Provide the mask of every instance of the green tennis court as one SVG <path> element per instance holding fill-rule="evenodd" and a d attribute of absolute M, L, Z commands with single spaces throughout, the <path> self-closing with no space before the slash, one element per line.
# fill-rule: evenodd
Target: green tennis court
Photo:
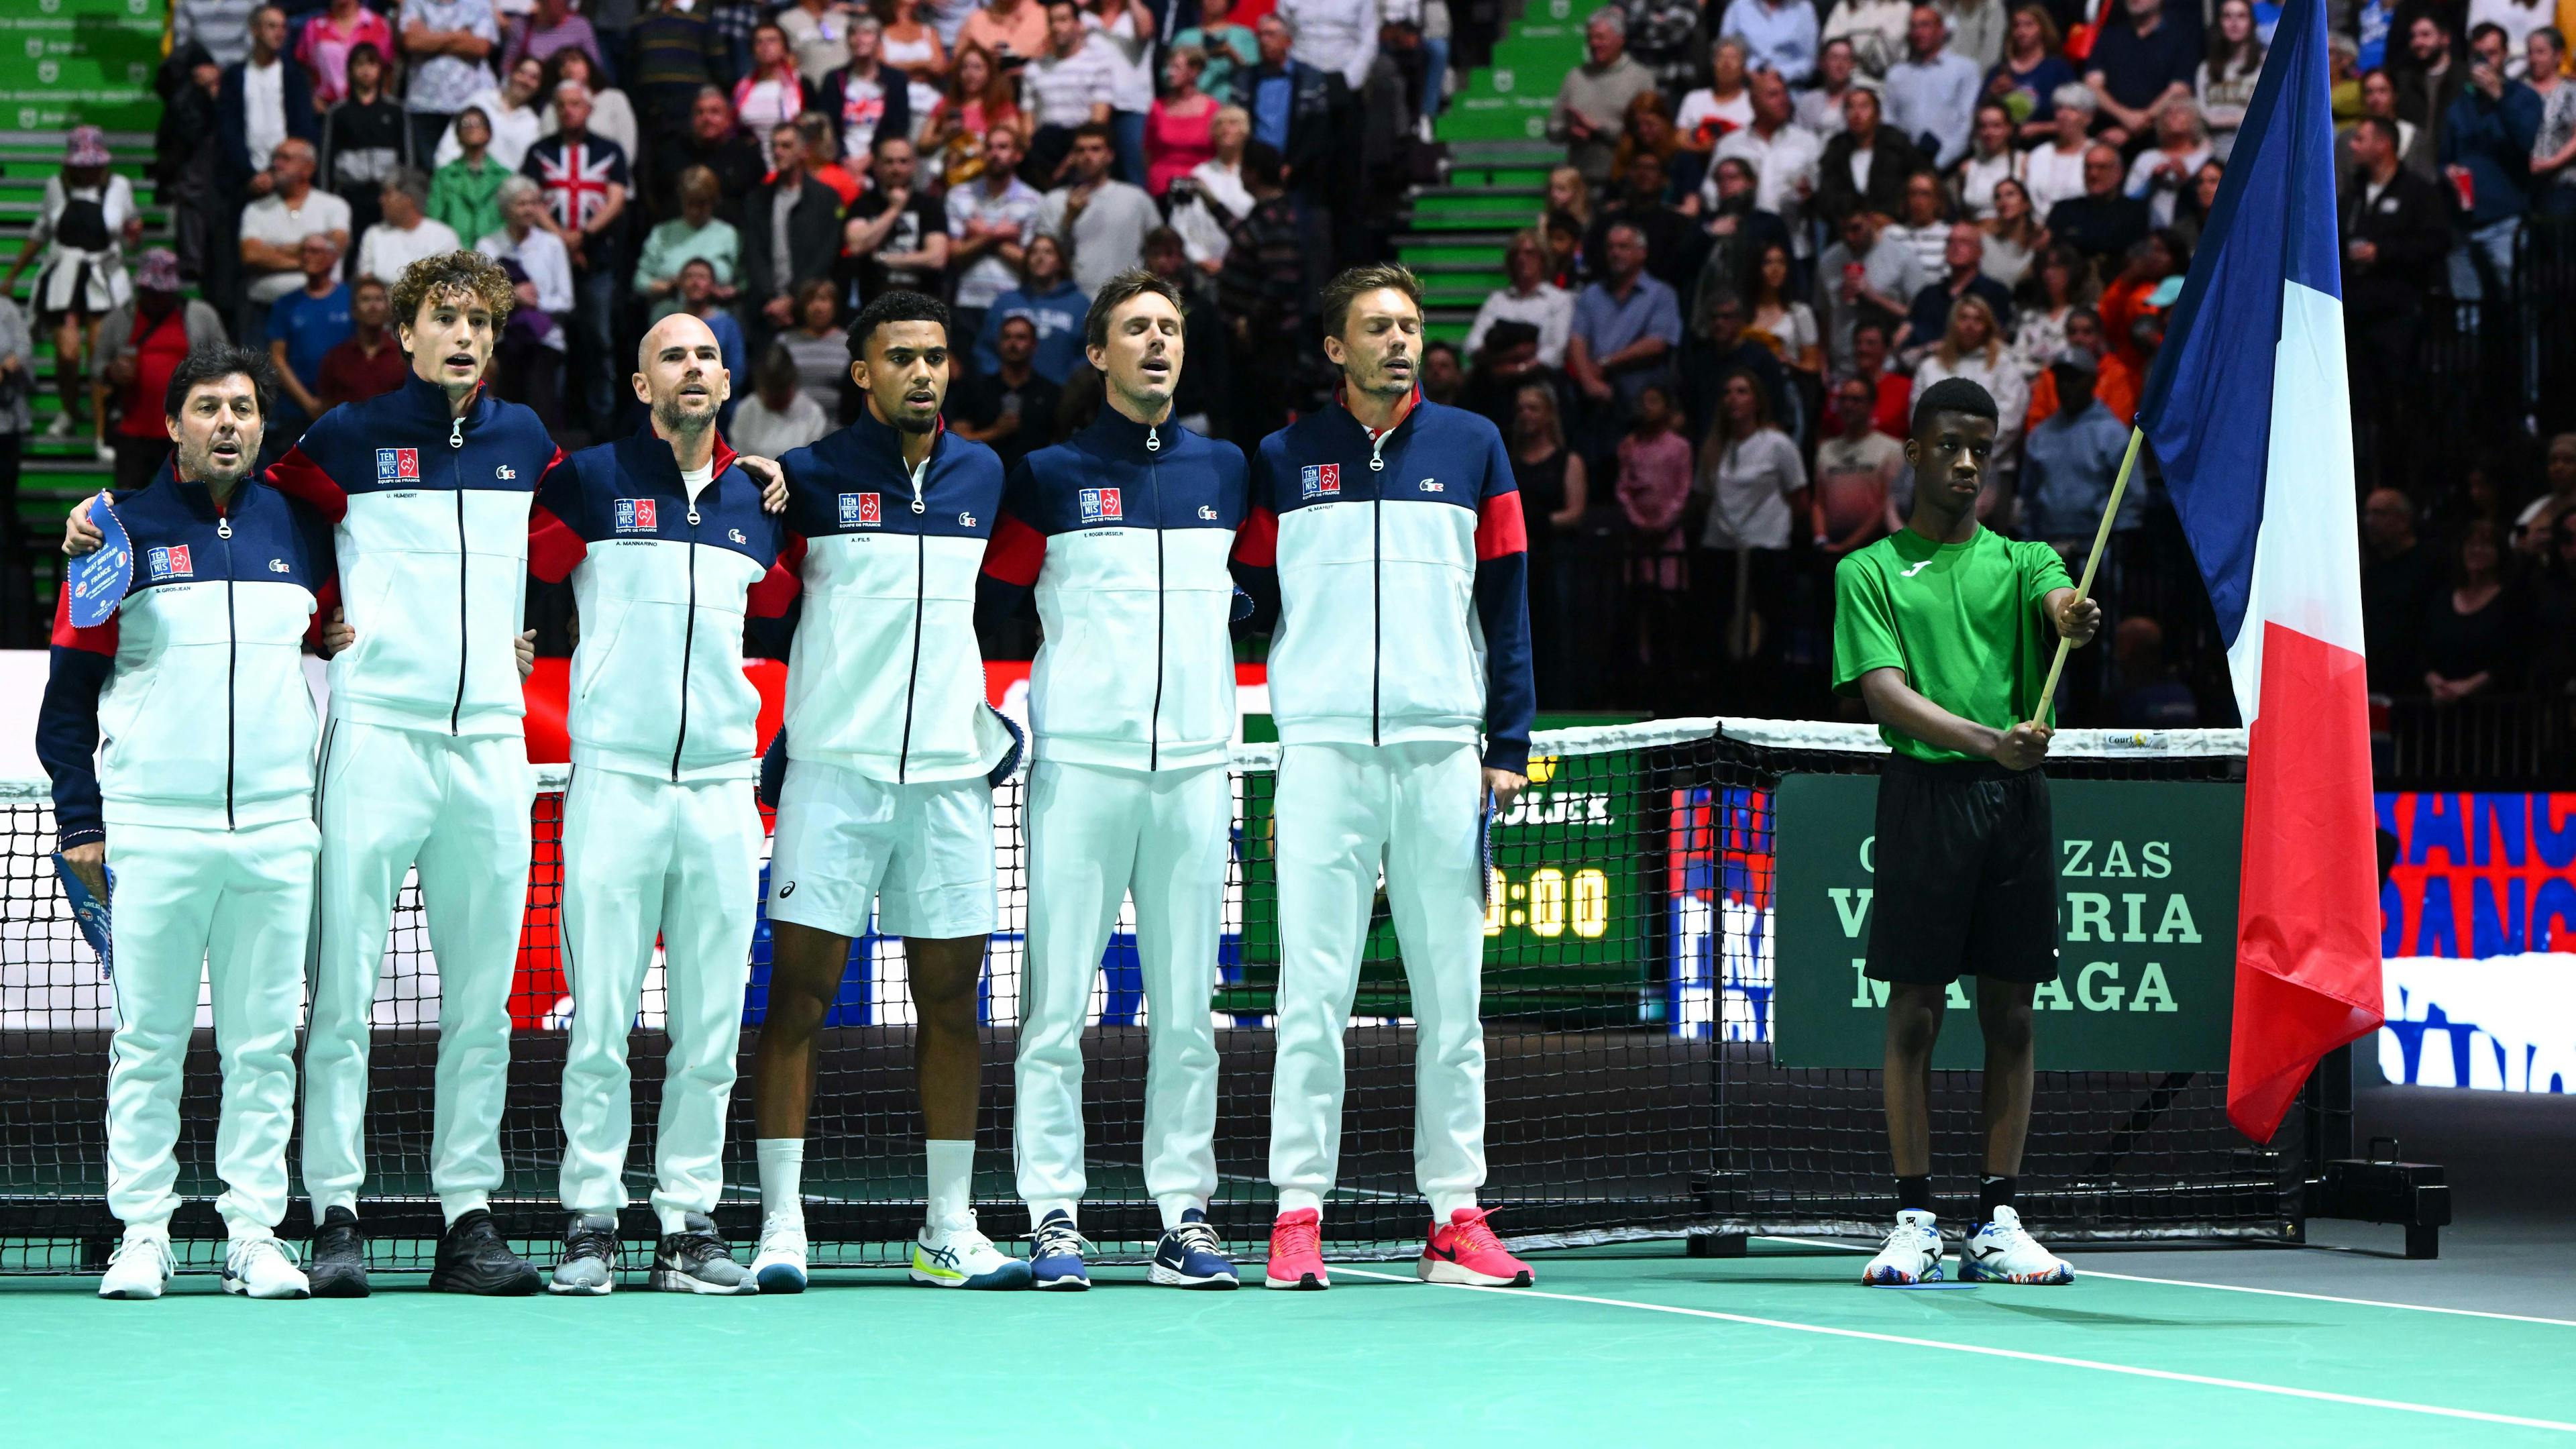
<path fill-rule="evenodd" d="M 100 1304 L 85 1277 L 0 1280 L 0 1360 L 9 1364 L 11 1439 L 22 1444 L 121 1443 L 169 1433 L 183 1411 L 190 1442 L 604 1443 L 1485 1444 L 1770 1443 L 1774 1444 L 2403 1445 L 2560 1443 L 2576 1432 L 2576 1322 L 2116 1276 L 2167 1272 L 2161 1254 L 2076 1254 L 2084 1278 L 2064 1289 L 1863 1290 L 1851 1254 L 1762 1244 L 1741 1260 L 1694 1259 L 1661 1244 L 1540 1256 L 1537 1291 L 1443 1289 L 1413 1282 L 1409 1263 L 1340 1265 L 1332 1293 L 1185 1294 L 1146 1287 L 1139 1269 L 1107 1269 L 1088 1295 L 966 1294 L 912 1288 L 885 1270 L 823 1271 L 805 1296 L 735 1301 L 622 1291 L 604 1300 L 467 1300 L 416 1292 L 418 1277 L 389 1277 L 368 1301 L 258 1304 L 222 1298 L 208 1275 L 185 1276 L 160 1304 Z"/>

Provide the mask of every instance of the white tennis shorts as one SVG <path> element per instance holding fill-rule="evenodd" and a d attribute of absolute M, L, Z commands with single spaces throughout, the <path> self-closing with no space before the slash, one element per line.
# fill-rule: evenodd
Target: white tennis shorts
<path fill-rule="evenodd" d="M 822 761 L 790 760 L 776 813 L 769 886 L 768 917 L 852 938 L 866 933 L 875 904 L 879 934 L 928 939 L 947 939 L 988 934 L 998 925 L 991 790 L 981 777 L 926 783 L 892 783 Z"/>

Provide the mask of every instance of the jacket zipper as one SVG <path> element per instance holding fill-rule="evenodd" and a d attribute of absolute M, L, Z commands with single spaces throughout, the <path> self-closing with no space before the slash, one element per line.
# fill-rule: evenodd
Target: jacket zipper
<path fill-rule="evenodd" d="M 1156 675 L 1152 710 L 1149 716 L 1149 771 L 1159 770 L 1159 717 L 1165 682 L 1166 571 L 1163 506 L 1160 489 L 1158 456 L 1162 446 L 1158 428 L 1149 426 L 1146 446 L 1149 456 L 1147 468 L 1153 499 L 1157 568 Z"/>
<path fill-rule="evenodd" d="M 226 711 L 227 762 L 226 771 L 226 830 L 235 829 L 235 812 L 237 757 L 237 706 L 238 628 L 231 543 L 232 533 L 228 517 L 219 512 L 217 532 L 223 546 L 227 617 L 227 678 Z"/>
<path fill-rule="evenodd" d="M 908 781 L 909 749 L 918 685 L 918 672 L 923 630 L 923 615 L 926 605 L 926 533 L 920 517 L 927 513 L 923 482 L 931 459 L 926 455 L 920 466 L 909 471 L 912 496 L 909 509 L 915 516 L 916 554 L 916 603 L 912 635 L 911 665 L 908 673 L 904 720 L 898 766 L 898 784 Z"/>
<path fill-rule="evenodd" d="M 1391 427 L 1373 435 L 1370 461 L 1372 500 L 1372 746 L 1381 744 L 1382 682 L 1383 654 L 1382 537 L 1383 497 L 1382 476 L 1385 466 L 1382 454 L 1383 444 L 1395 429 Z"/>
<path fill-rule="evenodd" d="M 685 741 L 688 720 L 689 688 L 694 638 L 695 608 L 695 567 L 697 548 L 697 531 L 701 518 L 696 501 L 693 497 L 688 504 L 687 520 L 690 526 L 690 538 L 684 546 L 687 550 L 687 608 L 680 685 L 679 725 L 672 758 L 671 779 L 676 784 Z"/>
<path fill-rule="evenodd" d="M 467 679 L 467 661 L 470 650 L 467 576 L 469 567 L 461 460 L 463 417 L 452 417 L 449 444 L 451 451 L 451 478 L 454 491 L 459 559 L 459 609 L 460 629 L 457 686 L 451 712 L 451 735 L 459 733 L 461 728 L 461 707 Z"/>

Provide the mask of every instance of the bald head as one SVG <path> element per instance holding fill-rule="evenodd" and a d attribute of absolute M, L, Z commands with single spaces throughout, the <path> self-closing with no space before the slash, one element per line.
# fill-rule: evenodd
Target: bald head
<path fill-rule="evenodd" d="M 664 318 L 649 330 L 639 345 L 637 369 L 633 382 L 636 396 L 651 408 L 657 431 L 667 437 L 712 428 L 719 408 L 730 398 L 730 381 L 717 340 L 706 322 L 684 311 Z"/>

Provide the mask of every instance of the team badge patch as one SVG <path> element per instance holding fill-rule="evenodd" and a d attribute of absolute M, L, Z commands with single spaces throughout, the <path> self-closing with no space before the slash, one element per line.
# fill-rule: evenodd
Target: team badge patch
<path fill-rule="evenodd" d="M 149 548 L 146 558 L 149 578 L 154 581 L 194 577 L 189 547 L 184 545 Z"/>
<path fill-rule="evenodd" d="M 882 524 L 881 494 L 874 492 L 860 493 L 843 493 L 838 495 L 838 515 L 842 527 L 876 527 Z"/>
<path fill-rule="evenodd" d="M 1337 498 L 1340 490 L 1338 464 L 1329 463 L 1318 465 L 1306 465 L 1301 469 L 1302 499 L 1309 501 L 1324 498 Z"/>
<path fill-rule="evenodd" d="M 1120 488 L 1086 488 L 1078 490 L 1080 522 L 1085 525 L 1123 521 L 1122 497 Z"/>
<path fill-rule="evenodd" d="M 376 476 L 379 483 L 416 482 L 420 477 L 418 450 L 413 448 L 378 448 L 376 452 Z"/>
<path fill-rule="evenodd" d="M 656 501 L 648 499 L 616 499 L 614 503 L 614 528 L 619 533 L 639 533 L 656 531 L 657 525 Z"/>

